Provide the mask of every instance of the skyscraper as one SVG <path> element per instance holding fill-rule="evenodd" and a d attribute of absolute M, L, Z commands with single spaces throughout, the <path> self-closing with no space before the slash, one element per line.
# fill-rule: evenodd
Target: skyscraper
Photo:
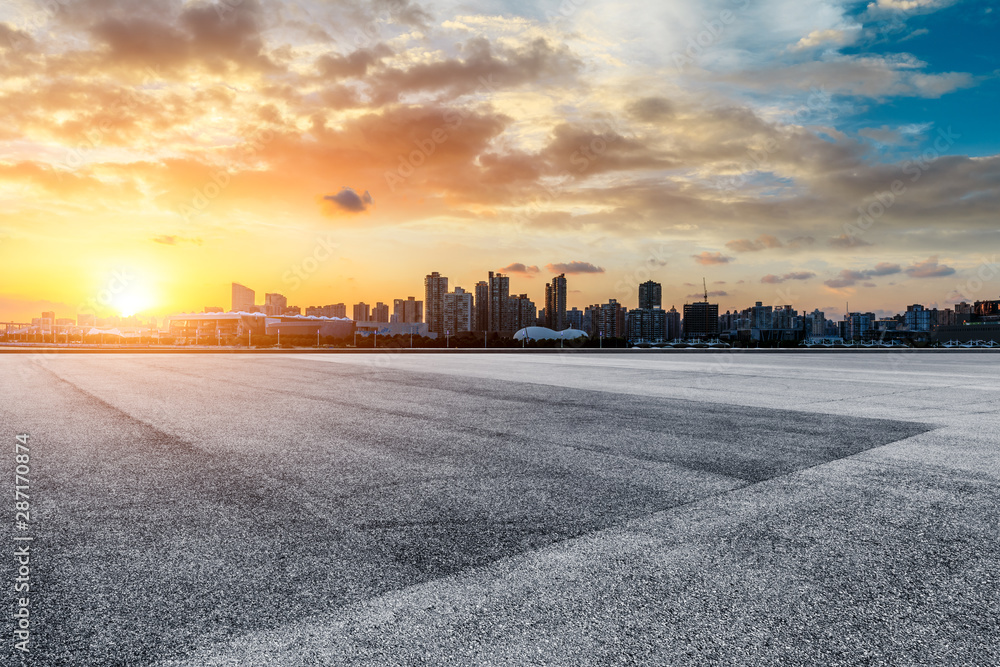
<path fill-rule="evenodd" d="M 564 274 L 560 274 L 545 286 L 545 321 L 546 326 L 556 331 L 563 331 L 566 327 L 566 304 L 567 282 Z"/>
<path fill-rule="evenodd" d="M 232 288 L 231 312 L 252 312 L 255 302 L 255 294 L 254 290 L 234 282 Z"/>
<path fill-rule="evenodd" d="M 499 273 L 495 274 L 491 271 L 488 278 L 489 288 L 489 312 L 488 327 L 489 331 L 510 331 L 510 324 L 507 317 L 509 294 L 509 277 Z"/>
<path fill-rule="evenodd" d="M 638 307 L 641 309 L 661 309 L 661 301 L 662 287 L 660 283 L 649 280 L 639 285 L 638 290 L 638 298 L 639 302 Z"/>
<path fill-rule="evenodd" d="M 444 334 L 445 330 L 444 313 L 444 296 L 448 291 L 448 278 L 441 275 L 437 272 L 433 272 L 425 277 L 425 320 L 428 325 L 428 331 L 433 333 Z"/>
<path fill-rule="evenodd" d="M 670 310 L 666 312 L 666 332 L 667 340 L 675 340 L 681 338 L 681 315 L 673 305 Z"/>
<path fill-rule="evenodd" d="M 478 281 L 475 287 L 475 331 L 489 331 L 489 283 L 485 281 Z"/>

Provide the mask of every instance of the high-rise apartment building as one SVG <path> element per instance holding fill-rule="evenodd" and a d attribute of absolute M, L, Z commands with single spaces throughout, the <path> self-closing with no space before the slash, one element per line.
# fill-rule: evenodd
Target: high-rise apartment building
<path fill-rule="evenodd" d="M 533 301 L 525 294 L 509 297 L 508 301 L 507 318 L 509 328 L 514 331 L 537 324 L 537 310 Z"/>
<path fill-rule="evenodd" d="M 590 335 L 594 337 L 614 338 L 627 336 L 626 323 L 626 309 L 614 299 L 610 299 L 608 303 L 591 305 L 588 309 L 590 316 Z"/>
<path fill-rule="evenodd" d="M 571 328 L 577 330 L 584 330 L 584 317 L 583 319 L 584 312 L 575 307 L 566 312 L 566 324 L 567 328 Z"/>
<path fill-rule="evenodd" d="M 393 306 L 393 313 L 398 323 L 421 323 L 424 321 L 423 314 L 423 301 L 415 300 L 415 297 L 410 296 L 405 299 L 394 299 Z"/>
<path fill-rule="evenodd" d="M 661 309 L 661 304 L 662 288 L 661 284 L 650 280 L 639 285 L 638 292 L 639 309 Z"/>
<path fill-rule="evenodd" d="M 377 302 L 375 306 L 372 308 L 370 321 L 377 322 L 389 322 L 389 306 L 381 302 Z"/>
<path fill-rule="evenodd" d="M 561 274 L 545 285 L 545 326 L 556 331 L 563 331 L 566 327 L 566 305 L 567 283 L 565 274 Z"/>
<path fill-rule="evenodd" d="M 489 305 L 488 312 L 488 331 L 510 331 L 510 324 L 508 314 L 509 286 L 509 277 L 499 273 L 489 272 L 488 283 L 489 287 L 488 300 Z"/>
<path fill-rule="evenodd" d="M 666 324 L 667 330 L 666 332 L 667 340 L 674 340 L 682 337 L 681 322 L 681 315 L 673 305 L 669 311 L 665 311 L 666 317 Z"/>
<path fill-rule="evenodd" d="M 255 301 L 255 291 L 243 285 L 233 282 L 232 287 L 231 312 L 253 312 Z"/>
<path fill-rule="evenodd" d="M 445 334 L 444 303 L 444 297 L 448 290 L 448 278 L 435 271 L 425 277 L 425 319 L 430 333 Z"/>
<path fill-rule="evenodd" d="M 667 314 L 660 308 L 641 308 L 628 311 L 628 338 L 634 342 L 663 342 L 667 340 Z"/>
<path fill-rule="evenodd" d="M 366 322 L 371 320 L 370 313 L 370 305 L 363 302 L 353 305 L 353 320 L 356 322 Z"/>
<path fill-rule="evenodd" d="M 485 281 L 478 281 L 475 287 L 475 331 L 489 331 L 489 283 Z"/>
<path fill-rule="evenodd" d="M 454 334 L 473 330 L 474 322 L 474 305 L 473 294 L 456 285 L 454 292 L 449 292 L 444 295 L 444 328 L 446 333 Z"/>

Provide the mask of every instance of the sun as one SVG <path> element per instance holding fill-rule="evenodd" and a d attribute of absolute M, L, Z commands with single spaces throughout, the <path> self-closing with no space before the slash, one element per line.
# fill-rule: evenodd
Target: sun
<path fill-rule="evenodd" d="M 150 292 L 143 288 L 136 286 L 117 295 L 113 298 L 112 304 L 122 317 L 129 317 L 147 311 L 154 305 L 155 301 Z"/>

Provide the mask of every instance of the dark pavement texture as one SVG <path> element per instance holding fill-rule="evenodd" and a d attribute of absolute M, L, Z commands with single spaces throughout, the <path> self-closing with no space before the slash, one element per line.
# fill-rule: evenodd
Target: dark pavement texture
<path fill-rule="evenodd" d="M 462 647 L 503 643 L 518 635 L 543 662 L 625 661 L 705 663 L 758 655 L 783 634 L 807 643 L 782 653 L 793 661 L 851 656 L 852 635 L 871 627 L 902 642 L 938 636 L 944 627 L 959 644 L 980 634 L 997 578 L 985 568 L 997 554 L 981 544 L 983 512 L 996 511 L 996 482 L 971 476 L 942 496 L 941 481 L 882 469 L 812 475 L 842 458 L 931 430 L 930 424 L 656 397 L 359 365 L 323 364 L 277 358 L 139 356 L 0 360 L 4 375 L 3 432 L 31 432 L 35 523 L 32 664 L 141 665 L 223 647 L 211 658 L 225 662 L 225 644 L 253 633 L 312 623 L 343 629 L 326 640 L 331 649 L 289 647 L 268 665 L 312 654 L 312 663 L 419 661 L 428 646 L 457 643 L 455 660 L 491 661 Z M 457 593 L 447 613 L 423 624 L 414 617 L 372 625 L 369 606 L 418 587 L 471 577 L 497 594 L 498 579 L 477 575 L 510 566 L 511 558 L 580 543 L 581 563 L 555 558 L 557 595 L 517 594 L 523 575 L 511 574 L 509 603 L 481 611 Z M 589 637 L 579 608 L 600 608 L 592 582 L 617 580 L 614 630 Z M 648 518 L 673 542 L 668 561 L 627 526 Z M 586 562 L 589 548 L 618 553 L 626 568 Z M 949 590 L 933 574 L 944 574 L 962 594 L 960 603 L 941 605 Z M 550 646 L 519 623 L 543 623 Z M 620 538 L 588 547 L 609 529 Z M 231 664 L 256 664 L 253 649 Z M 921 499 L 900 516 L 898 504 Z M 917 538 L 934 549 L 911 548 Z M 818 516 L 826 527 L 809 529 Z"/>

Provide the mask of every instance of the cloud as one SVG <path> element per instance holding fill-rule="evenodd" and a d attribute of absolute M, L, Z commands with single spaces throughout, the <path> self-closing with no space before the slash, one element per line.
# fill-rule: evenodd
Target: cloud
<path fill-rule="evenodd" d="M 729 296 L 727 292 L 719 290 L 721 291 L 712 291 L 708 292 L 708 297 L 725 297 Z M 700 299 L 705 297 L 705 292 L 700 292 L 702 293 L 688 294 L 685 298 L 698 298 Z"/>
<path fill-rule="evenodd" d="M 675 115 L 676 110 L 675 107 L 668 99 L 660 97 L 644 97 L 629 103 L 626 107 L 626 111 L 633 117 L 641 121 L 648 122 L 654 122 L 671 118 Z"/>
<path fill-rule="evenodd" d="M 905 273 L 912 277 L 919 278 L 926 278 L 939 277 L 951 275 L 956 272 L 954 268 L 944 265 L 938 263 L 937 256 L 932 256 L 905 269 Z"/>
<path fill-rule="evenodd" d="M 355 190 L 349 187 L 344 187 L 335 195 L 327 195 L 323 197 L 323 200 L 332 204 L 334 209 L 349 213 L 358 213 L 366 211 L 373 203 L 373 199 L 367 190 L 360 196 Z"/>
<path fill-rule="evenodd" d="M 191 243 L 197 245 L 202 245 L 202 239 L 198 238 L 186 238 L 173 235 L 160 235 L 152 238 L 151 240 L 156 243 L 166 245 L 176 245 L 180 243 Z"/>
<path fill-rule="evenodd" d="M 934 9 L 946 6 L 955 1 L 953 0 L 877 0 L 877 2 L 869 5 L 870 9 L 874 4 L 874 8 L 885 10 L 908 11 L 916 9 Z"/>
<path fill-rule="evenodd" d="M 754 252 L 766 249 L 780 248 L 785 246 L 775 236 L 765 234 L 760 236 L 754 241 L 747 239 L 740 239 L 727 242 L 726 247 L 736 252 Z"/>
<path fill-rule="evenodd" d="M 843 234 L 838 237 L 832 237 L 827 240 L 828 245 L 835 248 L 853 248 L 867 246 L 871 246 L 872 244 L 858 237 Z"/>
<path fill-rule="evenodd" d="M 546 268 L 553 273 L 558 274 L 564 273 L 569 274 L 596 273 L 604 273 L 606 269 L 587 262 L 576 261 L 572 261 L 568 263 L 550 263 L 546 265 Z"/>
<path fill-rule="evenodd" d="M 804 50 L 820 46 L 829 45 L 844 45 L 853 43 L 860 33 L 860 26 L 853 26 L 848 29 L 835 29 L 815 30 L 805 37 L 799 40 L 791 50 Z"/>
<path fill-rule="evenodd" d="M 724 256 L 719 252 L 711 252 L 705 251 L 697 255 L 692 255 L 696 262 L 702 265 L 712 265 L 725 264 L 733 261 L 733 258 Z"/>
<path fill-rule="evenodd" d="M 773 274 L 769 274 L 761 278 L 761 283 L 770 284 L 776 284 L 784 282 L 787 280 L 806 280 L 815 276 L 816 274 L 812 272 L 795 272 L 787 273 L 782 276 L 778 276 Z"/>
<path fill-rule="evenodd" d="M 866 281 L 873 277 L 883 276 L 896 274 L 901 272 L 901 267 L 897 264 L 883 262 L 876 265 L 873 269 L 869 269 L 860 271 L 854 270 L 842 270 L 837 277 L 823 282 L 827 286 L 836 289 L 853 286 L 859 282 Z"/>
<path fill-rule="evenodd" d="M 803 247 L 810 246 L 815 243 L 815 238 L 811 236 L 799 236 L 791 239 L 786 243 L 789 248 L 798 249 Z"/>
<path fill-rule="evenodd" d="M 539 267 L 535 265 L 528 266 L 523 263 L 517 262 L 509 265 L 499 270 L 501 273 L 510 274 L 518 274 L 527 275 L 539 273 L 540 271 Z"/>

